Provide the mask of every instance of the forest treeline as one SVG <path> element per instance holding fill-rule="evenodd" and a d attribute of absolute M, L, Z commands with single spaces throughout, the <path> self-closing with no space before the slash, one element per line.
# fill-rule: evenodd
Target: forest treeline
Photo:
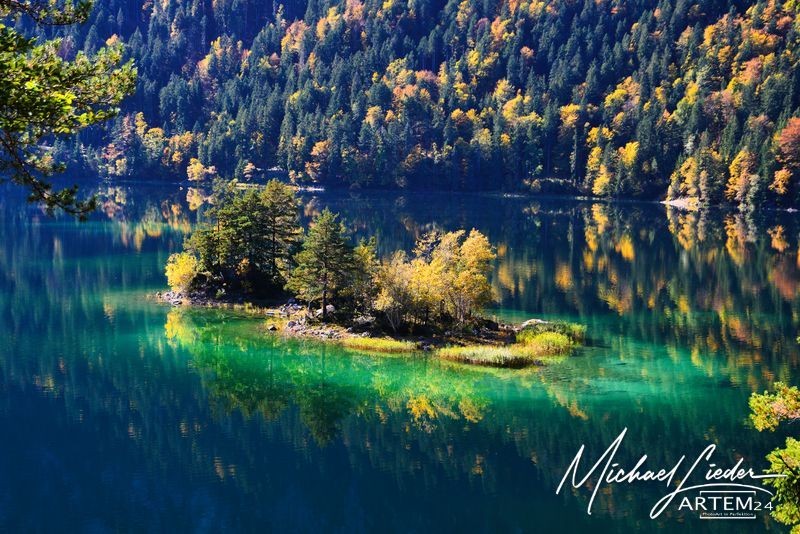
<path fill-rule="evenodd" d="M 315 0 L 280 3 L 245 0 L 110 0 L 97 4 L 86 24 L 43 30 L 64 36 L 63 52 L 94 51 L 107 44 L 121 43 L 138 68 L 138 88 L 114 123 L 56 143 L 56 154 L 105 176 L 201 180 L 215 177 L 257 179 L 285 172 L 295 182 L 328 185 L 582 193 L 608 197 L 688 199 L 689 203 L 796 206 L 800 192 L 800 1 L 681 0 L 557 0 L 552 2 L 517 0 Z"/>

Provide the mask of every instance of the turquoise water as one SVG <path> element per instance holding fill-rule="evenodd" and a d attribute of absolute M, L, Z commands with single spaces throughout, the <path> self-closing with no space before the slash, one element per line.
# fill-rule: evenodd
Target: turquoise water
<path fill-rule="evenodd" d="M 540 370 L 504 371 L 468 368 L 420 357 L 376 357 L 309 342 L 285 342 L 266 335 L 263 321 L 233 312 L 176 310 L 146 298 L 164 285 L 162 266 L 203 212 L 196 191 L 138 186 L 101 189 L 102 211 L 85 224 L 46 217 L 5 188 L 0 201 L 0 530 L 19 531 L 398 531 L 402 532 L 541 531 L 730 531 L 729 521 L 705 521 L 674 506 L 652 521 L 649 510 L 666 491 L 655 483 L 602 489 L 588 516 L 589 489 L 554 494 L 564 472 L 581 445 L 596 459 L 625 427 L 629 429 L 617 459 L 628 466 L 646 452 L 652 465 L 670 467 L 682 455 L 695 456 L 710 442 L 718 445 L 718 461 L 730 465 L 741 457 L 756 469 L 765 468 L 764 453 L 781 444 L 784 434 L 761 434 L 746 425 L 747 398 L 776 380 L 798 382 L 798 217 L 774 212 L 757 219 L 734 213 L 682 214 L 660 206 L 437 194 L 327 193 L 305 197 L 304 218 L 328 206 L 343 213 L 354 237 L 376 235 L 382 252 L 411 247 L 416 236 L 430 229 L 479 228 L 499 247 L 492 282 L 499 303 L 489 313 L 512 321 L 531 317 L 564 318 L 587 324 L 590 343 L 569 359 Z M 753 521 L 736 521 L 737 531 L 783 531 L 762 512 Z"/>

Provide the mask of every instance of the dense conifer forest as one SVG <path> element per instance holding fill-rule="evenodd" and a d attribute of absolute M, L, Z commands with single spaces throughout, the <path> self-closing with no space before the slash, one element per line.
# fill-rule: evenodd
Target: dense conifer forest
<path fill-rule="evenodd" d="M 556 0 L 549 2 L 534 0 L 315 0 L 280 3 L 248 0 L 110 0 L 96 3 L 87 23 L 59 28 L 26 28 L 22 18 L 19 29 L 63 36 L 62 53 L 93 52 L 108 44 L 121 43 L 138 70 L 138 87 L 114 122 L 56 142 L 56 153 L 74 166 L 110 177 L 205 180 L 217 176 L 247 180 L 286 174 L 295 182 L 333 186 L 583 193 L 597 196 L 687 200 L 690 204 L 797 205 L 800 192 L 800 3 L 795 0 L 699 0 Z"/>

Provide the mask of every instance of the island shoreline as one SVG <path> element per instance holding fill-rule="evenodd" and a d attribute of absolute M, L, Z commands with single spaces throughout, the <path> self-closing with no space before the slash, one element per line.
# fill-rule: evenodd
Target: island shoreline
<path fill-rule="evenodd" d="M 339 345 L 356 352 L 376 354 L 398 354 L 409 355 L 417 353 L 434 354 L 443 360 L 469 365 L 503 368 L 514 368 L 537 367 L 546 365 L 549 359 L 566 355 L 583 342 L 582 333 L 573 340 L 568 350 L 555 354 L 542 354 L 535 358 L 521 355 L 504 360 L 476 360 L 457 352 L 453 357 L 445 355 L 448 351 L 505 350 L 510 350 L 518 345 L 520 333 L 534 327 L 538 329 L 561 328 L 565 323 L 534 318 L 518 323 L 495 322 L 482 316 L 475 318 L 475 323 L 471 328 L 459 330 L 454 329 L 441 331 L 429 328 L 425 333 L 392 334 L 378 327 L 375 317 L 363 318 L 357 317 L 347 321 L 320 321 L 321 310 L 313 310 L 290 297 L 285 303 L 278 299 L 250 300 L 241 295 L 233 295 L 227 298 L 214 298 L 198 293 L 186 293 L 170 290 L 157 292 L 147 296 L 177 309 L 212 309 L 244 312 L 252 317 L 265 319 L 264 333 L 291 339 L 309 340 Z M 328 309 L 331 314 L 336 310 Z"/>

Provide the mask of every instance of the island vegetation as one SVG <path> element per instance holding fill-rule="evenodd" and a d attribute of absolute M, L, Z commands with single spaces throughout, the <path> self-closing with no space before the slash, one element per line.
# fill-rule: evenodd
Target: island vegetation
<path fill-rule="evenodd" d="M 488 276 L 495 253 L 489 240 L 478 230 L 427 233 L 418 240 L 411 255 L 398 250 L 385 259 L 378 258 L 374 239 L 353 244 L 339 215 L 326 209 L 313 218 L 307 229 L 301 227 L 294 188 L 277 180 L 271 180 L 265 187 L 241 189 L 232 184 L 218 186 L 214 205 L 209 214 L 209 220 L 190 234 L 183 251 L 170 255 L 164 271 L 172 291 L 162 296 L 174 304 L 260 303 L 265 314 L 271 317 L 270 328 L 294 335 L 308 335 L 335 340 L 349 349 L 391 353 L 434 348 L 443 359 L 493 366 L 519 367 L 539 362 L 547 356 L 564 355 L 583 340 L 583 329 L 576 325 L 530 320 L 523 327 L 499 324 L 480 315 L 483 308 L 493 300 Z"/>

